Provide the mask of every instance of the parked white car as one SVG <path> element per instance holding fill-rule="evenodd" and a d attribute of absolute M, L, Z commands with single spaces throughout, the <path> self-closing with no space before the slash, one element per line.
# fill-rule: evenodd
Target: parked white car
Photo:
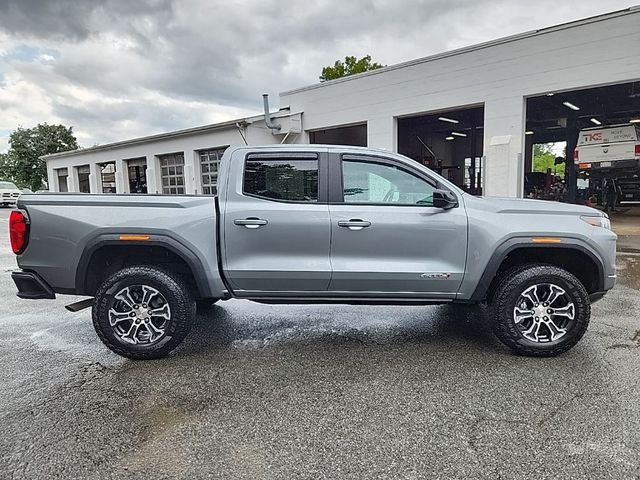
<path fill-rule="evenodd" d="M 5 181 L 0 181 L 0 206 L 15 206 L 18 198 L 22 192 L 14 183 Z"/>

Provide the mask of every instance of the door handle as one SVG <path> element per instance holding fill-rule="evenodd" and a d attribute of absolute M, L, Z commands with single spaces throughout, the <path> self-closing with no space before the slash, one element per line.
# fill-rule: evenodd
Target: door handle
<path fill-rule="evenodd" d="M 268 224 L 267 220 L 254 217 L 249 217 L 245 219 L 235 219 L 234 224 L 239 226 L 243 226 L 248 229 L 255 229 Z"/>
<path fill-rule="evenodd" d="M 338 227 L 344 227 L 348 228 L 353 231 L 358 231 L 371 226 L 371 222 L 359 219 L 353 219 L 346 221 L 338 221 Z"/>

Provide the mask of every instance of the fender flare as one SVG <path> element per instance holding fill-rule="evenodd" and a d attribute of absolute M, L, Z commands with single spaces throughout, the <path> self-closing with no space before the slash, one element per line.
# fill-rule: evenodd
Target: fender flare
<path fill-rule="evenodd" d="M 84 249 L 77 265 L 75 279 L 76 294 L 83 295 L 89 294 L 86 290 L 89 264 L 93 256 L 101 247 L 114 245 L 121 246 L 135 245 L 146 246 L 156 246 L 165 248 L 183 260 L 191 270 L 197 285 L 199 295 L 203 298 L 209 298 L 214 296 L 203 263 L 193 250 L 176 239 L 164 233 L 160 234 L 154 233 L 149 234 L 149 240 L 131 240 L 124 241 L 119 238 L 122 234 L 140 235 L 140 232 L 130 232 L 102 233 L 90 239 Z"/>
<path fill-rule="evenodd" d="M 575 250 L 587 255 L 595 264 L 598 269 L 598 281 L 597 290 L 604 290 L 604 283 L 605 269 L 602 260 L 597 252 L 584 241 L 576 238 L 558 237 L 562 239 L 562 243 L 544 244 L 531 243 L 531 236 L 526 237 L 515 237 L 508 239 L 497 247 L 486 266 L 478 284 L 470 299 L 471 301 L 478 302 L 485 298 L 487 292 L 500 266 L 510 253 L 519 249 L 541 248 L 542 249 L 546 248 Z"/>

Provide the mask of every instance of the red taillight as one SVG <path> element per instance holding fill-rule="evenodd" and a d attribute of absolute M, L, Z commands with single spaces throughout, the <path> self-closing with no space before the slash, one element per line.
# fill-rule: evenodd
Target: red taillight
<path fill-rule="evenodd" d="M 635 147 L 635 156 L 640 156 L 640 144 L 636 144 Z"/>
<path fill-rule="evenodd" d="M 28 224 L 27 219 L 23 213 L 19 210 L 15 210 L 10 213 L 9 222 L 9 229 L 11 246 L 14 253 L 19 254 L 23 252 L 26 247 L 28 239 Z"/>
<path fill-rule="evenodd" d="M 578 162 L 579 160 L 579 152 L 576 148 L 574 151 L 573 157 L 574 155 L 574 162 Z"/>

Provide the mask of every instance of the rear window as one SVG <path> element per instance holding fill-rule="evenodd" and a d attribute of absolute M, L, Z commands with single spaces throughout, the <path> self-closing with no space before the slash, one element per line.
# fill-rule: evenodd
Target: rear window
<path fill-rule="evenodd" d="M 318 160 L 314 159 L 247 159 L 245 163 L 243 193 L 272 200 L 300 202 L 318 202 Z"/>
<path fill-rule="evenodd" d="M 0 189 L 17 189 L 17 186 L 14 184 L 10 182 L 0 182 Z"/>

